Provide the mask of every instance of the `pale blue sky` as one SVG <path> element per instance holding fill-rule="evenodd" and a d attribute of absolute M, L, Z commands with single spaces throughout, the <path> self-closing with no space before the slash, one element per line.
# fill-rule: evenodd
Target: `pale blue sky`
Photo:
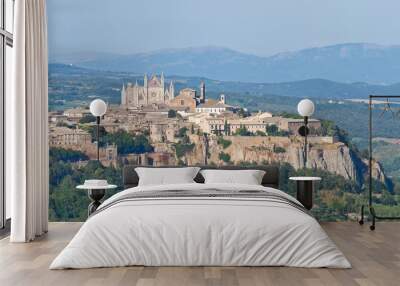
<path fill-rule="evenodd" d="M 51 54 L 75 51 L 91 51 L 121 53 L 136 53 L 168 48 L 178 48 L 194 46 L 222 46 L 243 52 L 266 56 L 281 52 L 340 43 L 357 42 L 368 42 L 388 45 L 393 44 L 400 44 L 400 0 L 394 0 L 231 0 L 155 0 L 151 1 L 125 0 L 47 0 L 48 10 L 49 44 Z"/>

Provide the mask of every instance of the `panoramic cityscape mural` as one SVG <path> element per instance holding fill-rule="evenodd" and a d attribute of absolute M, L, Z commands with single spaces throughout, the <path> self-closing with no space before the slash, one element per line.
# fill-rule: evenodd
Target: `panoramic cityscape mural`
<path fill-rule="evenodd" d="M 49 0 L 49 117 L 50 171 L 50 220 L 79 221 L 86 219 L 89 200 L 83 191 L 74 189 L 86 179 L 101 178 L 119 186 L 117 190 L 109 192 L 108 196 L 122 190 L 122 166 L 126 164 L 157 166 L 214 165 L 233 165 L 250 166 L 274 164 L 280 167 L 280 189 L 295 196 L 295 183 L 289 180 L 290 176 L 309 175 L 322 177 L 315 192 L 313 213 L 319 220 L 354 220 L 359 214 L 361 205 L 366 202 L 368 187 L 368 94 L 400 94 L 400 48 L 389 35 L 398 28 L 388 24 L 395 13 L 386 10 L 379 27 L 386 29 L 384 37 L 373 30 L 368 35 L 351 24 L 356 20 L 371 26 L 367 16 L 377 12 L 372 1 L 339 1 L 330 9 L 315 1 L 283 1 L 279 4 L 272 1 L 244 1 L 226 10 L 227 1 L 156 1 L 157 5 L 141 1 L 81 1 Z M 392 112 L 387 110 L 388 101 L 374 101 L 373 180 L 376 211 L 383 215 L 400 215 L 400 127 L 398 113 L 400 102 L 390 101 Z M 304 120 L 297 112 L 297 104 L 303 97 L 313 100 L 316 110 L 309 122 L 310 134 L 307 167 L 303 168 L 304 157 L 303 153 L 304 139 L 298 132 Z M 98 97 L 107 103 L 107 111 L 101 121 L 99 140 L 96 131 L 96 119 L 89 110 L 90 102 Z M 240 21 L 243 15 L 254 15 L 249 22 Z M 97 162 L 97 145 L 101 158 Z M 287 11 L 288 2 L 294 9 Z"/>

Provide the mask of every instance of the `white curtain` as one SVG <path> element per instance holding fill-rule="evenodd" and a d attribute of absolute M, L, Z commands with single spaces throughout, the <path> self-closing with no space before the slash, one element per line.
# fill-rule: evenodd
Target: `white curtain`
<path fill-rule="evenodd" d="M 11 233 L 10 242 L 28 242 L 48 231 L 48 224 L 48 120 L 47 116 L 48 102 L 48 65 L 46 0 L 16 0 L 15 4 L 14 53 L 13 94 L 8 103 L 9 108 L 6 114 L 7 129 L 6 150 L 6 162 L 7 170 L 6 185 L 11 191 Z"/>

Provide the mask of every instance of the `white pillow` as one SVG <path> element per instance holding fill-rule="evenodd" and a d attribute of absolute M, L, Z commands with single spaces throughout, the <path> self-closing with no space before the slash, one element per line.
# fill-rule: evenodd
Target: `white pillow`
<path fill-rule="evenodd" d="M 175 184 L 194 183 L 194 179 L 201 168 L 197 167 L 191 167 L 169 168 L 152 168 L 138 167 L 134 169 L 138 175 L 139 179 L 138 186 L 156 185 Z"/>
<path fill-rule="evenodd" d="M 207 169 L 200 172 L 204 178 L 206 183 L 229 183 L 240 184 L 257 185 L 261 185 L 264 176 L 266 172 L 261 170 L 221 170 Z"/>

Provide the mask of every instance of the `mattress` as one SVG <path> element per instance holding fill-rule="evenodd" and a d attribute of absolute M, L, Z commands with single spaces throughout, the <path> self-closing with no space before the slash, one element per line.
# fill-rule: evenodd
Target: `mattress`
<path fill-rule="evenodd" d="M 99 208 L 83 225 L 72 240 L 50 265 L 50 269 L 110 267 L 141 265 L 148 266 L 276 266 L 311 267 L 350 268 L 350 264 L 343 254 L 325 232 L 313 216 L 294 198 L 279 190 L 261 186 L 233 184 L 192 184 L 135 187 L 121 192 L 109 198 Z"/>

